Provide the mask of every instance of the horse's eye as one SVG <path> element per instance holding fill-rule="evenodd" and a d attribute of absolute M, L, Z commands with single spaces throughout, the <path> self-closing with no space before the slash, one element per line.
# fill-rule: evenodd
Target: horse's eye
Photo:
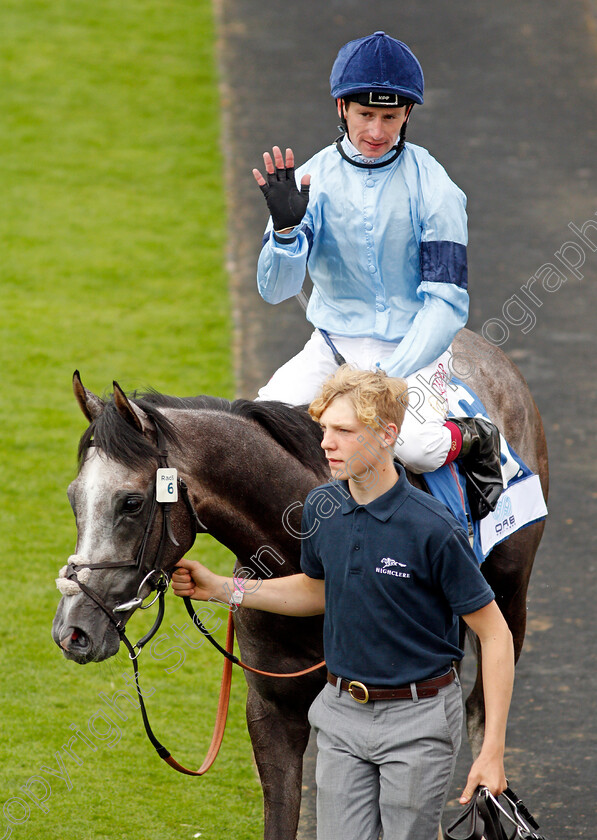
<path fill-rule="evenodd" d="M 139 496 L 128 496 L 124 501 L 122 507 L 123 513 L 131 515 L 138 513 L 141 509 L 143 505 L 143 498 Z"/>

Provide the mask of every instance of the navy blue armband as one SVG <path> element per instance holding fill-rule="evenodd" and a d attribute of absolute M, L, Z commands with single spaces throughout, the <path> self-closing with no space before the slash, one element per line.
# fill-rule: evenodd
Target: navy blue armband
<path fill-rule="evenodd" d="M 421 266 L 421 272 L 423 281 L 438 283 L 443 282 L 451 283 L 465 290 L 468 286 L 467 257 L 466 247 L 460 243 L 449 241 L 423 241 L 420 246 Z"/>

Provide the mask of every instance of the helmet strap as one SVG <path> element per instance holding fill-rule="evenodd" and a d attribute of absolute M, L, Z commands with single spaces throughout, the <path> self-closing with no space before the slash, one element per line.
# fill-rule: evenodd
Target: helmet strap
<path fill-rule="evenodd" d="M 338 129 L 348 136 L 348 131 L 346 118 L 345 101 L 344 99 L 337 99 L 337 104 L 338 114 L 340 118 L 340 124 L 338 127 Z"/>
<path fill-rule="evenodd" d="M 387 160 L 375 163 L 363 163 L 355 160 L 347 155 L 342 146 L 342 141 L 346 135 L 345 133 L 339 136 L 335 141 L 336 148 L 342 157 L 350 164 L 358 168 L 367 169 L 379 169 L 387 166 L 395 162 L 400 155 L 404 147 L 404 141 L 402 137 L 398 144 L 392 148 L 395 150 L 394 155 Z"/>

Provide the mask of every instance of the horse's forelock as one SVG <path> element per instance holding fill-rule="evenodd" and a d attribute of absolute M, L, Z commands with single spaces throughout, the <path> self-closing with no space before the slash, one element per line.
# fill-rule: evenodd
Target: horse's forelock
<path fill-rule="evenodd" d="M 90 446 L 98 446 L 108 458 L 135 469 L 140 469 L 150 461 L 158 462 L 160 454 L 158 448 L 120 415 L 113 401 L 106 403 L 105 409 L 90 425 L 80 439 L 78 454 L 79 470 Z M 179 436 L 173 424 L 153 405 L 141 399 L 134 401 L 148 416 L 160 431 L 167 445 L 180 448 Z"/>

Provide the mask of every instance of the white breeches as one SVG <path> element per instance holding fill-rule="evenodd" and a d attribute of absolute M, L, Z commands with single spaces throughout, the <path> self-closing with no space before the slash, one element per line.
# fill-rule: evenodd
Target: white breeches
<path fill-rule="evenodd" d="M 448 410 L 446 388 L 451 375 L 449 365 L 451 353 L 450 348 L 431 364 L 407 377 L 409 404 L 395 450 L 397 456 L 406 467 L 417 473 L 433 471 L 444 464 L 451 446 L 451 434 L 445 426 Z M 257 400 L 277 400 L 293 405 L 308 404 L 314 399 L 323 383 L 337 368 L 332 352 L 319 332 L 315 330 L 303 350 L 278 369 L 266 385 L 259 390 Z M 373 370 L 393 353 L 396 344 L 371 338 L 352 338 L 330 335 L 333 343 L 349 364 L 361 369 Z"/>

